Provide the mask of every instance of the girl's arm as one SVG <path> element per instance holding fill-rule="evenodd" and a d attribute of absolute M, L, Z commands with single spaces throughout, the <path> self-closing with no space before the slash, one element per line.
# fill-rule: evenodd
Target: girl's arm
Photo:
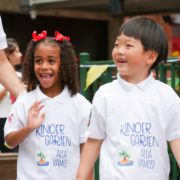
<path fill-rule="evenodd" d="M 168 143 L 170 143 L 171 149 L 178 164 L 178 165 L 180 169 L 180 137 L 179 139 L 173 140 Z"/>
<path fill-rule="evenodd" d="M 5 137 L 5 141 L 8 146 L 8 147 L 13 148 L 20 144 L 32 131 L 33 130 L 27 127 L 24 127 L 19 130 L 15 131 L 14 131 L 10 133 Z"/>
<path fill-rule="evenodd" d="M 13 147 L 15 147 L 21 143 L 33 130 L 37 129 L 41 125 L 44 120 L 45 117 L 45 113 L 43 113 L 40 115 L 39 116 L 40 111 L 44 106 L 39 103 L 41 102 L 35 102 L 30 108 L 28 112 L 28 121 L 27 126 L 24 127 L 16 131 L 10 132 L 7 136 L 6 134 L 5 140 L 8 146 Z"/>
<path fill-rule="evenodd" d="M 88 138 L 88 139 L 85 145 L 84 145 L 81 157 L 80 163 L 77 174 L 76 179 L 77 180 L 87 180 L 89 175 L 92 171 L 94 165 L 99 155 L 100 149 L 102 142 L 102 140 L 100 140 Z"/>

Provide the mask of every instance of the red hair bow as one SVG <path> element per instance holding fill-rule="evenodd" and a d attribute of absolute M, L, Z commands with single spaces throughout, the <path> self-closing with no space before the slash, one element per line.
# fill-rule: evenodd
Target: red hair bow
<path fill-rule="evenodd" d="M 47 31 L 43 31 L 39 34 L 38 35 L 36 31 L 35 30 L 32 34 L 33 41 L 36 42 L 41 40 L 47 37 Z"/>
<path fill-rule="evenodd" d="M 70 41 L 70 37 L 66 36 L 62 36 L 64 35 L 62 34 L 57 31 L 55 31 L 55 40 L 57 41 L 61 41 L 65 40 L 66 41 Z"/>

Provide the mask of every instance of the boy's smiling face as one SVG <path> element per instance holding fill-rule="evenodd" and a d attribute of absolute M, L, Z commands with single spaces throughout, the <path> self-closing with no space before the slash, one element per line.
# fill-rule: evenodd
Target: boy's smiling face
<path fill-rule="evenodd" d="M 118 71 L 122 78 L 131 83 L 135 84 L 142 81 L 143 80 L 149 75 L 149 71 L 151 66 L 155 62 L 157 57 L 157 53 L 151 50 L 145 51 L 141 41 L 132 37 L 129 37 L 123 34 L 120 35 L 116 37 L 118 38 L 116 39 L 114 48 L 112 52 L 112 57 Z"/>

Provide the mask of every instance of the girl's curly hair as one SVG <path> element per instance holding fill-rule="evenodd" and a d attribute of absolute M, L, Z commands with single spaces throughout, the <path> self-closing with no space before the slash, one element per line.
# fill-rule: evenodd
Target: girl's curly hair
<path fill-rule="evenodd" d="M 76 94 L 79 90 L 79 86 L 78 69 L 77 61 L 74 49 L 70 41 L 62 40 L 64 41 L 57 41 L 52 37 L 46 37 L 46 38 L 36 42 L 35 43 L 32 39 L 29 43 L 26 50 L 23 65 L 23 69 L 22 78 L 23 82 L 27 85 L 27 90 L 28 92 L 36 88 L 36 87 L 39 83 L 39 82 L 35 75 L 34 68 L 34 53 L 36 49 L 36 48 L 40 43 L 44 43 L 55 44 L 60 48 L 60 57 L 61 61 L 60 72 L 59 76 L 60 76 L 61 83 L 62 87 L 67 86 L 71 95 L 72 96 Z"/>

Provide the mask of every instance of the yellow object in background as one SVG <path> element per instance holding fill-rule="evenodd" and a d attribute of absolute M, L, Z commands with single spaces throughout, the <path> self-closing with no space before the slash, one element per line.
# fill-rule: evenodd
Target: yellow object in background
<path fill-rule="evenodd" d="M 173 51 L 171 55 L 172 57 L 176 57 L 180 55 L 180 51 L 176 50 L 177 51 Z"/>
<path fill-rule="evenodd" d="M 88 90 L 86 89 L 96 80 L 105 72 L 108 67 L 108 65 L 95 65 L 93 66 L 88 70 L 87 75 L 86 82 L 86 86 L 84 90 Z"/>

